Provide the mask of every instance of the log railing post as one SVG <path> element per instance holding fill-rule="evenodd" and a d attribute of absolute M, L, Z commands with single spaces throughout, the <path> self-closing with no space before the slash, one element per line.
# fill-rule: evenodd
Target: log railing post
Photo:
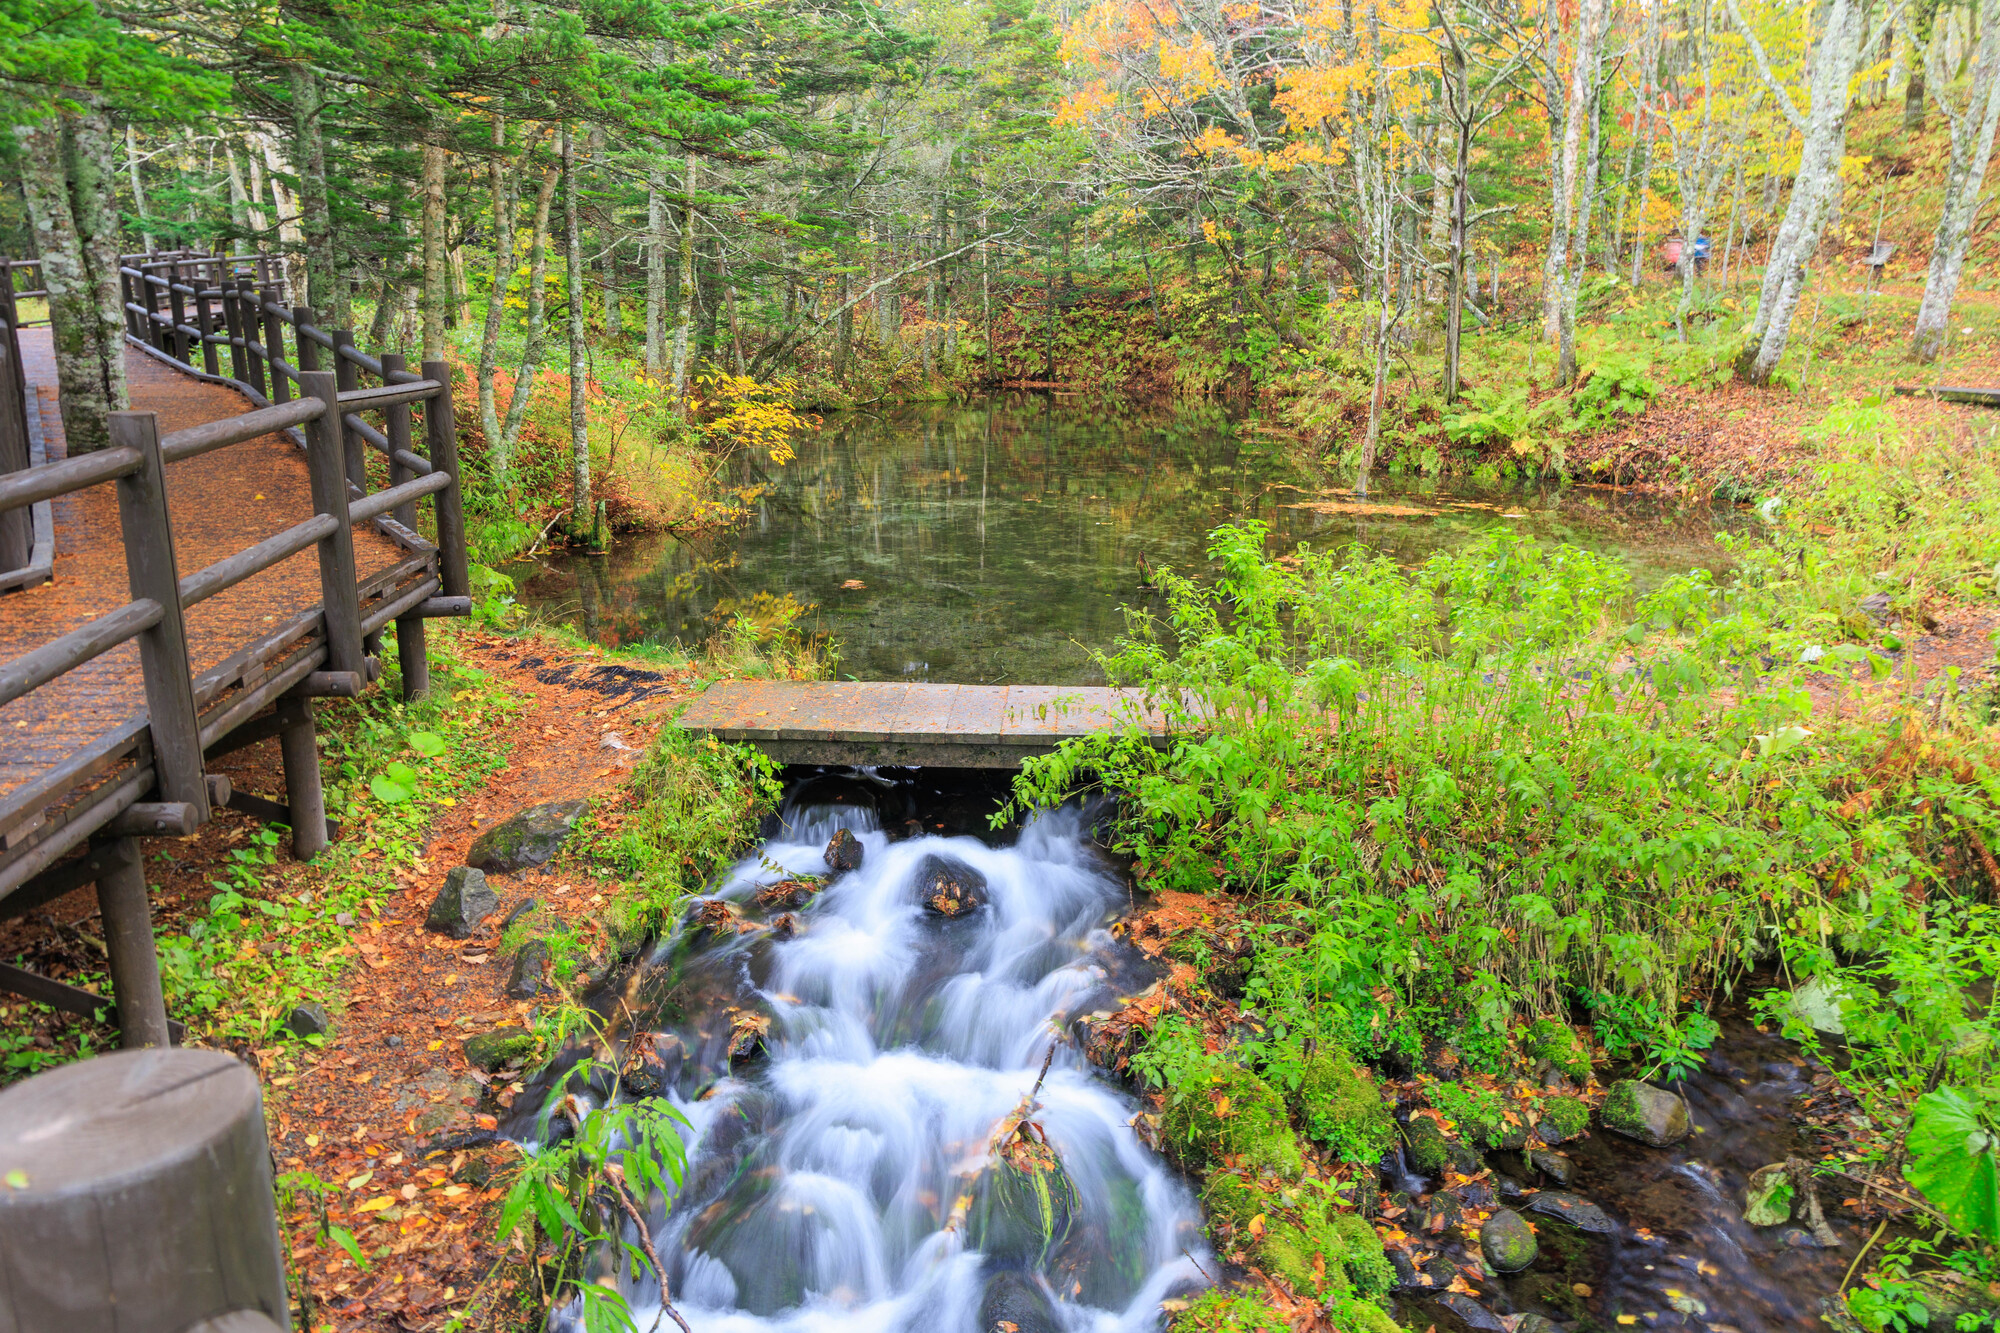
<path fill-rule="evenodd" d="M 180 280 L 179 262 L 170 261 L 166 266 L 168 309 L 170 317 L 168 352 L 177 360 L 185 364 L 191 364 L 186 338 L 183 328 L 186 323 L 186 312 Z"/>
<path fill-rule="evenodd" d="M 206 265 L 196 265 L 192 283 L 195 289 L 194 304 L 204 369 L 207 374 L 220 376 L 219 359 L 214 340 L 215 324 L 206 281 Z"/>
<path fill-rule="evenodd" d="M 98 864 L 96 891 L 104 926 L 105 941 L 123 1048 L 168 1047 L 170 1038 L 143 864 L 136 839 L 125 837 L 92 844 L 91 854 Z"/>
<path fill-rule="evenodd" d="M 294 853 L 299 860 L 310 860 L 329 843 L 312 701 L 304 697 L 281 699 L 277 707 L 281 751 Z"/>
<path fill-rule="evenodd" d="M 197 826 L 208 821 L 209 805 L 190 664 L 188 657 L 156 417 L 150 412 L 113 412 L 108 420 L 112 444 L 137 449 L 142 461 L 138 470 L 116 482 L 130 590 L 134 599 L 151 599 L 161 606 L 161 621 L 138 636 L 159 800 L 192 804 Z"/>
<path fill-rule="evenodd" d="M 444 596 L 468 596 L 470 592 L 460 465 L 458 456 L 452 390 L 453 378 L 449 362 L 442 360 L 422 362 L 422 376 L 442 386 L 424 405 L 428 458 L 434 469 L 445 471 L 453 480 L 449 486 L 435 493 L 434 499 L 442 590 Z"/>
<path fill-rule="evenodd" d="M 0 475 L 26 469 L 31 462 L 25 427 L 25 406 L 16 376 L 16 339 L 12 323 L 0 321 Z M 32 554 L 32 515 L 27 506 L 0 513 L 0 573 L 26 568 Z"/>
<path fill-rule="evenodd" d="M 137 336 L 140 331 L 137 326 L 137 317 L 131 309 L 131 305 L 135 303 L 135 295 L 133 289 L 133 281 L 129 274 L 124 273 L 122 263 L 120 273 L 121 310 L 127 334 Z M 0 257 L 0 265 L 4 265 L 4 257 Z"/>
<path fill-rule="evenodd" d="M 426 620 L 420 615 L 406 615 L 395 620 L 402 695 L 406 702 L 426 697 L 429 691 Z M 415 474 L 395 457 L 399 452 L 409 452 L 411 441 L 411 420 L 409 404 L 399 404 L 385 410 L 385 434 L 391 449 L 390 479 L 392 487 L 413 479 Z M 407 369 L 406 357 L 401 353 L 383 352 L 381 359 L 384 383 L 391 382 L 392 376 Z M 395 520 L 413 532 L 416 528 L 415 503 L 411 502 L 398 506 L 391 512 Z"/>
<path fill-rule="evenodd" d="M 267 360 L 273 362 L 286 359 L 283 332 L 285 321 L 281 316 L 265 307 L 278 304 L 278 293 L 270 286 L 260 287 L 258 298 L 263 330 L 263 343 Z M 289 402 L 293 396 L 291 381 L 285 373 L 274 364 L 270 368 L 270 398 L 273 403 Z"/>
<path fill-rule="evenodd" d="M 251 279 L 243 276 L 236 283 L 238 321 L 243 342 L 244 361 L 249 383 L 268 402 L 273 401 L 267 379 L 265 346 L 262 341 L 263 321 L 260 297 Z"/>
<path fill-rule="evenodd" d="M 158 275 L 152 272 L 153 265 L 142 262 L 138 267 L 142 276 L 138 283 L 141 293 L 140 303 L 145 306 L 146 341 L 156 349 L 171 354 L 168 330 L 157 317 L 160 313 L 158 290 L 152 280 Z"/>
<path fill-rule="evenodd" d="M 326 409 L 306 424 L 311 490 L 315 511 L 335 518 L 335 530 L 318 544 L 327 646 L 327 667 L 329 671 L 356 673 L 365 682 L 367 666 L 362 646 L 359 604 L 336 378 L 329 371 L 302 371 L 301 396 L 319 398 Z"/>
<path fill-rule="evenodd" d="M 232 378 L 239 383 L 248 385 L 252 383 L 248 366 L 248 348 L 251 338 L 244 325 L 242 304 L 238 298 L 239 294 L 234 282 L 223 278 L 219 290 L 224 322 L 224 332 L 229 341 L 229 356 Z"/>
<path fill-rule="evenodd" d="M 298 305 L 293 307 L 293 318 L 296 352 L 293 364 L 301 372 L 319 370 L 318 345 L 310 339 L 304 331 L 306 327 L 315 325 L 315 314 L 309 306 Z"/>
<path fill-rule="evenodd" d="M 343 412 L 336 412 L 336 419 L 342 437 L 346 476 L 360 494 L 367 495 L 367 484 L 365 443 L 361 436 L 346 425 Z M 351 330 L 331 330 L 334 346 L 331 354 L 339 392 L 351 392 L 359 388 L 359 365 L 347 354 L 354 346 Z"/>

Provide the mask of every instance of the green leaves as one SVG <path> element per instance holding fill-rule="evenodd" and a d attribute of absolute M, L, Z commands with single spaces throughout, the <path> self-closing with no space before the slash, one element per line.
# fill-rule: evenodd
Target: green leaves
<path fill-rule="evenodd" d="M 1907 1177 L 1960 1231 L 1992 1243 L 2000 1240 L 2000 1136 L 1982 1119 L 1978 1106 L 1957 1088 L 1942 1087 L 1917 1099 L 1906 1144 L 1912 1158 L 1904 1170 Z"/>
<path fill-rule="evenodd" d="M 398 804 L 409 800 L 415 793 L 417 774 L 409 765 L 399 762 L 394 762 L 387 766 L 383 773 L 373 776 L 369 783 L 370 789 L 377 799 L 387 804 Z"/>
<path fill-rule="evenodd" d="M 409 734 L 407 739 L 411 748 L 421 755 L 428 758 L 440 756 L 446 751 L 446 742 L 435 733 L 427 731 L 416 731 Z"/>

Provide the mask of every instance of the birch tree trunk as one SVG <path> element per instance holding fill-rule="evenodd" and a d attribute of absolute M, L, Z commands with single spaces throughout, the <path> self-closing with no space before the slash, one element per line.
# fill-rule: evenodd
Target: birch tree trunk
<path fill-rule="evenodd" d="M 140 222 L 143 248 L 146 253 L 152 253 L 155 248 L 154 235 L 145 227 L 147 207 L 136 146 L 136 138 L 133 126 L 128 123 L 124 133 L 128 173 L 134 202 L 134 211 Z"/>
<path fill-rule="evenodd" d="M 1949 119 L 1951 151 L 1945 182 L 1945 195 L 1913 338 L 1912 355 L 1926 364 L 1940 356 L 1986 173 L 2000 124 L 2000 0 L 1986 0 L 1977 57 L 1970 83 L 1972 95 L 1963 113 L 1954 112 L 1942 90 L 1946 81 L 1939 77 L 1939 105 Z"/>
<path fill-rule="evenodd" d="M 1756 59 L 1760 72 L 1786 116 L 1802 134 L 1801 158 L 1788 208 L 1778 229 L 1766 267 L 1757 312 L 1736 368 L 1739 378 L 1756 385 L 1767 384 L 1785 350 L 1792 321 L 1832 205 L 1840 191 L 1839 167 L 1844 152 L 1851 79 L 1867 25 L 1865 0 L 1830 0 L 1826 27 L 1813 57 L 1810 110 L 1802 117 L 1770 69 L 1761 46 L 1730 0 L 1730 14 Z"/>
<path fill-rule="evenodd" d="M 656 160 L 648 171 L 648 223 L 647 276 L 643 362 L 648 372 L 657 375 L 664 366 L 664 323 L 667 277 L 667 256 L 670 245 L 669 214 L 666 203 L 667 177 L 664 163 Z"/>
<path fill-rule="evenodd" d="M 109 121 L 94 96 L 70 89 L 66 98 L 82 106 L 81 113 L 59 114 L 52 109 L 40 119 L 16 124 L 15 135 L 22 152 L 21 182 L 47 293 L 66 446 L 72 457 L 109 446 L 108 413 L 127 408 L 123 337 L 123 299 L 118 277 L 120 239 L 112 187 L 116 166 Z"/>
<path fill-rule="evenodd" d="M 1579 152 L 1584 120 L 1594 118 L 1599 70 L 1599 42 L 1607 0 L 1584 0 L 1578 19 L 1578 35 L 1566 103 L 1560 182 L 1552 192 L 1556 203 L 1550 245 L 1556 281 L 1549 290 L 1555 301 L 1551 312 L 1545 301 L 1545 317 L 1553 313 L 1553 328 L 1545 327 L 1559 347 L 1558 382 L 1566 386 L 1576 377 L 1574 324 L 1583 266 L 1582 245 L 1572 245 L 1572 234 L 1581 229 L 1578 218 L 1586 208 L 1589 182 L 1579 179 Z"/>
<path fill-rule="evenodd" d="M 495 399 L 495 384 L 500 340 L 505 313 L 505 297 L 513 272 L 517 250 L 517 231 L 514 201 L 509 190 L 505 158 L 505 117 L 496 113 L 492 119 L 492 144 L 494 150 L 487 168 L 494 233 L 492 279 L 487 301 L 476 381 L 482 430 L 489 449 L 496 447 L 501 435 Z"/>
<path fill-rule="evenodd" d="M 1555 343 L 1560 337 L 1561 294 L 1569 243 L 1569 218 L 1572 210 L 1570 187 L 1576 170 L 1582 121 L 1583 81 L 1586 69 L 1585 24 L 1580 17 L 1568 89 L 1563 89 L 1558 79 L 1561 27 L 1556 5 L 1546 6 L 1544 16 L 1548 52 L 1546 69 L 1542 81 L 1549 109 L 1552 148 L 1550 165 L 1551 225 L 1544 262 L 1542 296 L 1543 338 Z M 1559 118 L 1560 134 L 1556 133 Z"/>
<path fill-rule="evenodd" d="M 1641 139 L 1639 185 L 1633 228 L 1631 283 L 1636 289 L 1642 282 L 1646 232 L 1646 212 L 1650 197 L 1655 131 L 1651 114 L 1654 66 L 1658 58 L 1658 0 L 1644 0 L 1645 10 L 1640 53 L 1641 71 L 1636 129 Z"/>
<path fill-rule="evenodd" d="M 343 329 L 352 328 L 352 312 L 348 281 L 340 269 L 340 249 L 332 218 L 326 170 L 326 153 L 322 122 L 323 106 L 318 75 L 303 62 L 289 66 L 294 106 L 295 160 L 300 174 L 301 212 L 307 269 L 308 302 L 325 327 Z"/>
<path fill-rule="evenodd" d="M 268 227 L 267 215 L 262 206 L 265 193 L 264 177 L 261 158 L 250 138 L 246 137 L 246 157 L 248 165 L 249 187 L 246 209 L 251 229 L 260 236 L 260 246 L 268 243 L 262 238 Z"/>
<path fill-rule="evenodd" d="M 230 205 L 231 224 L 240 232 L 246 232 L 249 226 L 248 209 L 249 196 L 244 184 L 242 172 L 232 142 L 224 135 L 223 140 Z"/>
<path fill-rule="evenodd" d="M 695 229 L 694 194 L 697 181 L 697 158 L 690 152 L 685 163 L 679 249 L 679 287 L 676 297 L 675 328 L 671 373 L 671 389 L 676 401 L 684 395 L 689 377 L 694 312 L 695 268 Z"/>
<path fill-rule="evenodd" d="M 527 300 L 528 327 L 520 370 L 516 377 L 506 418 L 492 453 L 494 478 L 504 486 L 510 473 L 512 453 L 520 434 L 526 410 L 545 353 L 547 250 L 548 228 L 558 174 L 555 168 L 545 168 L 537 197 L 531 237 Z"/>
<path fill-rule="evenodd" d="M 450 299 L 446 261 L 445 150 L 441 144 L 427 143 L 422 148 L 422 197 L 421 224 L 423 295 L 421 346 L 423 360 L 438 360 L 444 357 L 446 312 Z"/>
<path fill-rule="evenodd" d="M 572 523 L 579 534 L 588 526 L 592 514 L 586 390 L 587 386 L 587 350 L 585 336 L 585 287 L 576 150 L 573 131 L 565 124 L 561 143 L 566 229 L 569 350 L 568 354 L 572 480 Z"/>

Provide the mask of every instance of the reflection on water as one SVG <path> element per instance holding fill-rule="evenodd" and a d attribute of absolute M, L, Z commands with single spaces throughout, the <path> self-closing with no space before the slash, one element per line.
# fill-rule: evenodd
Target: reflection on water
<path fill-rule="evenodd" d="M 1275 552 L 1306 541 L 1323 550 L 1357 542 L 1410 563 L 1497 526 L 1626 556 L 1642 586 L 1691 567 L 1723 563 L 1710 534 L 1741 521 L 1735 511 L 1669 510 L 1648 498 L 1597 488 L 1493 488 L 1380 478 L 1364 501 L 1289 466 L 1271 436 L 1206 402 L 1179 402 L 1141 410 L 1020 395 L 831 417 L 781 470 L 743 465 L 738 482 L 766 486 L 735 530 L 688 542 L 664 535 L 625 540 L 606 557 L 559 555 L 511 567 L 524 603 L 611 648 L 644 640 L 698 646 L 714 634 L 721 617 L 789 596 L 815 608 L 806 621 L 836 638 L 843 677 L 1080 685 L 1102 679 L 1089 659 L 1124 627 L 1119 607 L 1141 602 L 1144 568 L 1200 566 L 1207 532 L 1227 520 L 1266 520 Z"/>

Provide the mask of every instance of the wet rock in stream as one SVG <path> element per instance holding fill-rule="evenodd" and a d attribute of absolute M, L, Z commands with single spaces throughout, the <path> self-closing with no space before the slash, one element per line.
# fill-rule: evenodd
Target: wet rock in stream
<path fill-rule="evenodd" d="M 863 863 L 864 847 L 851 830 L 842 827 L 832 835 L 824 853 L 824 861 L 829 871 L 836 874 L 858 870 Z"/>
<path fill-rule="evenodd" d="M 1047 1291 L 1031 1274 L 1017 1270 L 1004 1270 L 988 1279 L 980 1304 L 978 1326 L 982 1333 L 1062 1333 L 1064 1326 Z"/>
<path fill-rule="evenodd" d="M 1688 1137 L 1692 1130 L 1686 1105 L 1679 1096 L 1636 1080 L 1626 1079 L 1613 1084 L 1599 1112 L 1606 1129 L 1656 1148 L 1669 1147 Z"/>
<path fill-rule="evenodd" d="M 814 899 L 824 886 L 823 882 L 810 879 L 788 879 L 778 883 L 761 888 L 752 897 L 753 904 L 760 909 L 802 909 Z"/>
<path fill-rule="evenodd" d="M 1615 1234 L 1618 1229 L 1616 1222 L 1598 1206 L 1576 1194 L 1563 1191 L 1544 1191 L 1534 1195 L 1527 1205 L 1530 1211 L 1557 1219 L 1590 1234 Z"/>
<path fill-rule="evenodd" d="M 550 992 L 551 988 L 545 983 L 545 973 L 550 961 L 550 949 L 544 941 L 536 939 L 527 941 L 516 954 L 506 991 L 507 996 L 518 999 L 530 999 Z"/>
<path fill-rule="evenodd" d="M 1509 1273 L 1520 1271 L 1531 1265 L 1539 1252 L 1535 1234 L 1526 1221 L 1515 1211 L 1503 1208 L 1496 1211 L 1482 1224 L 1479 1234 L 1480 1247 L 1485 1260 L 1496 1272 Z"/>
<path fill-rule="evenodd" d="M 958 917 L 983 905 L 987 900 L 985 879 L 977 870 L 954 858 L 930 853 L 919 866 L 915 878 L 917 896 L 930 912 L 947 917 Z"/>

